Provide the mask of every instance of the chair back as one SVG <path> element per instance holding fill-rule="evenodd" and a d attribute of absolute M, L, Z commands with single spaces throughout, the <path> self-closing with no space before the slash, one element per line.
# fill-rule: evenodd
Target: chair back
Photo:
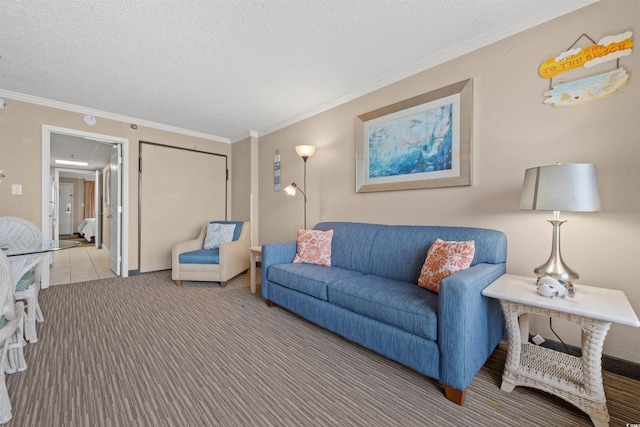
<path fill-rule="evenodd" d="M 13 310 L 14 299 L 13 298 L 13 288 L 12 290 L 13 282 L 12 271 L 10 263 L 6 255 L 0 250 L 0 315 L 3 316 L 7 313 Z"/>
<path fill-rule="evenodd" d="M 29 221 L 21 218 L 8 216 L 0 216 L 0 243 L 10 243 L 12 247 L 18 250 L 27 250 L 31 249 L 36 245 L 40 245 L 42 240 L 42 234 L 40 230 L 36 225 Z"/>

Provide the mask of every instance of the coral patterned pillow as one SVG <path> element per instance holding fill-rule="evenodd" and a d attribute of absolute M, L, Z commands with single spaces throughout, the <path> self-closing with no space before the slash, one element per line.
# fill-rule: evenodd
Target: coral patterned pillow
<path fill-rule="evenodd" d="M 331 246 L 333 234 L 333 230 L 322 231 L 318 230 L 298 230 L 297 249 L 293 263 L 308 263 L 327 266 L 331 266 Z"/>
<path fill-rule="evenodd" d="M 418 281 L 419 286 L 438 293 L 441 280 L 455 273 L 469 268 L 473 260 L 475 252 L 475 241 L 473 240 L 460 242 L 437 239 L 429 249 L 426 259 L 421 271 Z"/>

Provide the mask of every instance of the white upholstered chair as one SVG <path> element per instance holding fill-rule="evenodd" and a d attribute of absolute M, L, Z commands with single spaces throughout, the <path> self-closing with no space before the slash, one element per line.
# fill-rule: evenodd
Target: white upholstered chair
<path fill-rule="evenodd" d="M 21 301 L 14 303 L 12 270 L 6 255 L 0 251 L 0 368 L 0 414 L 0 425 L 12 419 L 12 409 L 5 380 L 5 373 L 12 373 L 26 370 L 26 364 L 23 355 L 23 349 L 24 343 L 22 326 L 23 322 L 23 305 Z"/>
<path fill-rule="evenodd" d="M 16 283 L 14 291 L 15 299 L 26 301 L 26 313 L 24 322 L 25 338 L 31 343 L 37 342 L 36 321 L 43 322 L 44 318 L 38 302 L 38 293 L 40 289 L 40 284 L 42 269 L 42 261 L 38 259 L 33 268 L 28 270 Z M 42 235 L 40 229 L 34 224 L 24 219 L 15 217 L 3 216 L 0 219 L 0 242 L 10 242 L 14 248 L 27 250 L 35 246 L 40 246 L 42 239 Z"/>
<path fill-rule="evenodd" d="M 201 228 L 199 235 L 195 239 L 174 244 L 172 251 L 172 278 L 179 287 L 183 281 L 205 281 L 220 282 L 221 287 L 225 287 L 228 280 L 250 268 L 249 252 L 250 242 L 250 222 L 234 221 L 212 221 L 211 223 L 230 224 L 236 224 L 233 241 L 221 244 L 219 249 L 204 249 L 204 242 L 209 223 L 205 223 Z"/>

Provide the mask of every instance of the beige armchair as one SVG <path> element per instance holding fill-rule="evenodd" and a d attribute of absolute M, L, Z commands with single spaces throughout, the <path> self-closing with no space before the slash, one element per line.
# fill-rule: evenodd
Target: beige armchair
<path fill-rule="evenodd" d="M 219 250 L 213 249 L 203 249 L 208 222 L 203 225 L 197 238 L 187 241 L 174 244 L 172 251 L 172 278 L 178 286 L 182 286 L 182 281 L 209 281 L 220 282 L 221 287 L 225 287 L 228 280 L 250 268 L 249 252 L 250 242 L 250 222 L 220 221 L 211 221 L 222 223 L 236 223 L 235 240 L 221 244 Z M 242 227 L 238 234 L 237 227 Z"/>

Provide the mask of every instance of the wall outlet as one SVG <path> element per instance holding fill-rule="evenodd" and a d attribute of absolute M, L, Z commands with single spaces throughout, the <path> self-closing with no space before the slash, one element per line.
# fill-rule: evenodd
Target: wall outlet
<path fill-rule="evenodd" d="M 539 335 L 536 335 L 532 337 L 532 342 L 537 345 L 539 345 L 545 342 L 545 339 Z"/>
<path fill-rule="evenodd" d="M 11 190 L 11 194 L 14 195 L 22 195 L 22 185 L 18 184 L 12 184 Z"/>

